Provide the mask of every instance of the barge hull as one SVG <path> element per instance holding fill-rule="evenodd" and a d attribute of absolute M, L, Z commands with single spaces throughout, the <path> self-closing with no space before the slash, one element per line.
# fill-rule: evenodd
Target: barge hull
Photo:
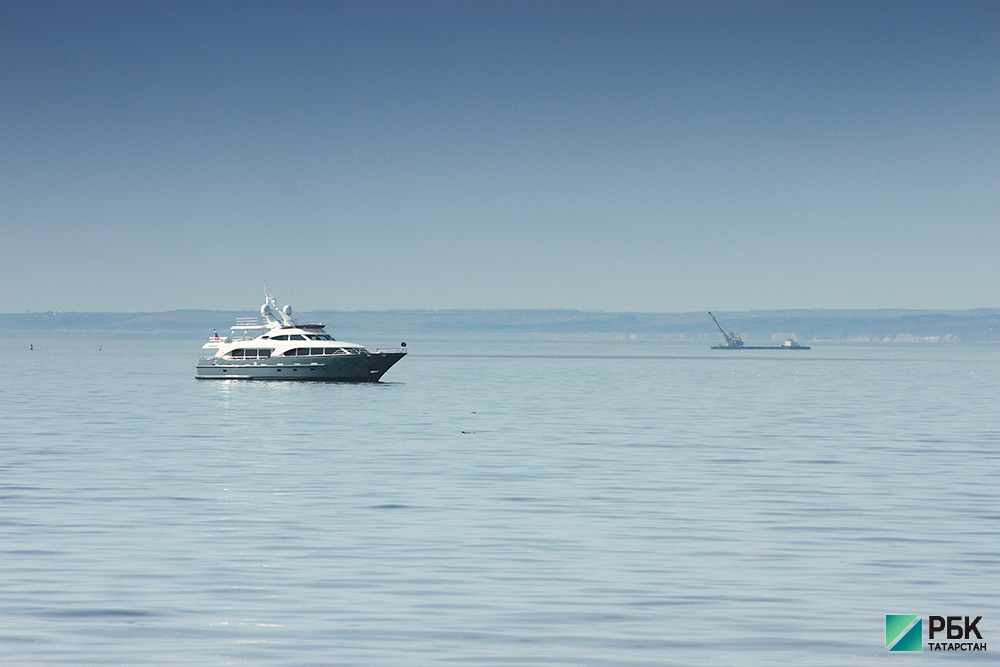
<path fill-rule="evenodd" d="M 721 345 L 717 346 L 712 346 L 711 349 L 718 350 L 810 350 L 809 346 L 738 346 L 730 346 Z"/>

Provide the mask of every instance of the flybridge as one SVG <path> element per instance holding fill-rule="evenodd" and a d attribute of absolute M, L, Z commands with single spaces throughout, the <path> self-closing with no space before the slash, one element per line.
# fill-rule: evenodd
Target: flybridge
<path fill-rule="evenodd" d="M 233 331 L 288 329 L 295 328 L 311 330 L 322 330 L 326 326 L 322 324 L 298 324 L 292 317 L 292 309 L 289 304 L 279 309 L 275 298 L 265 284 L 265 302 L 260 308 L 261 317 L 236 318 L 236 324 L 229 328 Z"/>
<path fill-rule="evenodd" d="M 265 304 L 261 306 L 261 315 L 265 318 L 268 328 L 294 327 L 296 323 L 292 318 L 292 310 L 290 305 L 286 305 L 283 309 L 279 309 L 275 298 L 265 284 Z"/>

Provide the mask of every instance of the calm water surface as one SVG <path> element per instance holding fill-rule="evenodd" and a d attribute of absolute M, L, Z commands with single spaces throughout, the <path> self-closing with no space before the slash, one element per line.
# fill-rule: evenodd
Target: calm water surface
<path fill-rule="evenodd" d="M 293 384 L 194 380 L 200 341 L 112 334 L 59 337 L 8 335 L 0 339 L 0 664 L 128 665 L 869 665 L 900 661 L 883 645 L 885 613 L 980 615 L 987 654 L 908 654 L 907 665 L 990 663 L 1000 651 L 1000 346 L 816 344 L 810 352 L 713 352 L 704 344 L 585 339 L 410 340 L 411 353 L 378 384 Z M 398 342 L 354 336 L 376 347 Z"/>

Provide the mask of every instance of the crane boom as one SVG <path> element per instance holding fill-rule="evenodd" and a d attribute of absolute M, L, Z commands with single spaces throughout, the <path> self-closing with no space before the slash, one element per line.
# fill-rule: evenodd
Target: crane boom
<path fill-rule="evenodd" d="M 713 320 L 717 327 L 723 335 L 727 340 L 728 342 L 728 336 L 721 326 L 718 322 L 714 315 L 709 311 L 708 313 Z"/>
<path fill-rule="evenodd" d="M 725 331 L 718 322 L 714 315 L 709 311 L 708 313 L 726 340 L 727 346 L 732 347 L 743 347 L 743 342 L 738 333 L 726 333 Z"/>

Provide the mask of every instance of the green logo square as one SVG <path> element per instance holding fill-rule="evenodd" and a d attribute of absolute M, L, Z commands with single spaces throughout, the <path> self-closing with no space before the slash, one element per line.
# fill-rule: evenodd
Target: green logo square
<path fill-rule="evenodd" d="M 922 619 L 917 615 L 886 615 L 886 647 L 891 651 L 922 651 Z"/>

